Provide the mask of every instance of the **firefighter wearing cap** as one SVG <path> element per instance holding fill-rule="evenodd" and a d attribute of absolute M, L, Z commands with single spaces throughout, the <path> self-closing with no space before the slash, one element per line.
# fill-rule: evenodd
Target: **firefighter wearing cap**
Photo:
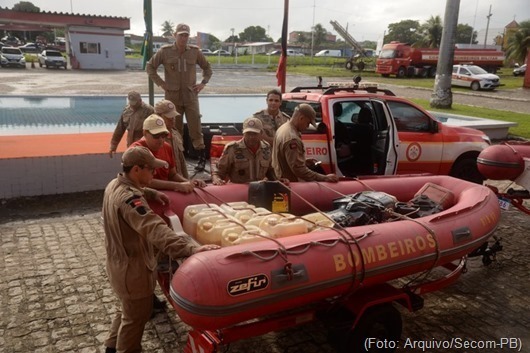
<path fill-rule="evenodd" d="M 280 111 L 281 101 L 282 103 L 282 97 L 281 92 L 277 89 L 273 89 L 268 92 L 266 98 L 267 108 L 257 112 L 253 114 L 254 117 L 260 119 L 263 124 L 263 140 L 267 141 L 272 147 L 274 140 L 274 136 L 276 131 L 280 126 L 289 121 L 290 117 L 286 114 Z"/>
<path fill-rule="evenodd" d="M 334 174 L 321 174 L 314 171 L 309 168 L 306 163 L 305 149 L 301 136 L 301 132 L 307 129 L 310 124 L 316 127 L 316 113 L 310 105 L 303 103 L 296 108 L 292 117 L 289 122 L 283 125 L 277 130 L 273 147 L 272 165 L 277 176 L 288 179 L 293 182 L 298 181 L 319 181 L 338 182 L 338 177 Z"/>
<path fill-rule="evenodd" d="M 148 116 L 154 113 L 154 110 L 152 106 L 142 101 L 140 94 L 135 91 L 128 92 L 128 103 L 123 110 L 116 126 L 110 142 L 109 156 L 112 158 L 126 130 L 127 132 L 127 147 L 142 137 L 143 122 Z"/>
<path fill-rule="evenodd" d="M 174 44 L 164 46 L 154 54 L 147 64 L 146 71 L 151 80 L 165 91 L 165 99 L 172 101 L 176 106 L 176 110 L 182 115 L 176 118 L 175 125 L 179 133 L 183 136 L 183 115 L 185 114 L 191 141 L 194 147 L 199 153 L 199 161 L 196 169 L 203 170 L 206 162 L 206 153 L 201 124 L 201 116 L 199 107 L 198 96 L 212 76 L 211 66 L 198 47 L 188 44 L 190 29 L 187 24 L 178 24 L 174 35 L 176 40 Z M 197 83 L 196 65 L 202 69 L 202 81 Z M 157 70 L 160 65 L 164 65 L 164 80 L 158 75 Z"/>
<path fill-rule="evenodd" d="M 124 152 L 122 158 L 123 172 L 110 182 L 105 189 L 102 212 L 105 235 L 106 261 L 107 274 L 112 288 L 119 299 L 120 306 L 115 315 L 105 344 L 108 352 L 140 352 L 144 326 L 151 316 L 156 276 L 157 263 L 154 251 L 155 246 L 173 258 L 189 256 L 196 252 L 219 248 L 215 245 L 206 245 L 199 247 L 180 237 L 156 214 L 148 207 L 147 198 L 165 204 L 170 201 L 165 194 L 145 187 L 151 183 L 153 169 L 163 167 L 166 163 L 155 158 L 146 147 L 133 147 Z"/>
<path fill-rule="evenodd" d="M 229 181 L 233 183 L 247 183 L 264 179 L 273 180 L 277 180 L 271 165 L 271 148 L 269 144 L 261 139 L 263 126 L 260 120 L 251 116 L 245 120 L 243 124 L 243 138 L 238 141 L 234 141 L 226 145 L 216 168 L 212 173 L 212 181 L 214 185 L 221 185 Z"/>
<path fill-rule="evenodd" d="M 176 164 L 176 171 L 185 178 L 189 178 L 187 167 L 187 165 L 184 154 L 184 142 L 182 136 L 175 127 L 175 118 L 181 115 L 176 110 L 175 105 L 170 101 L 165 99 L 156 103 L 154 109 L 155 109 L 155 113 L 163 118 L 167 128 L 170 132 L 166 140 L 172 147 Z"/>
<path fill-rule="evenodd" d="M 169 134 L 163 118 L 155 114 L 153 114 L 144 121 L 143 130 L 143 137 L 130 146 L 143 146 L 148 148 L 155 157 L 168 163 L 168 168 L 157 168 L 153 171 L 154 177 L 149 187 L 159 190 L 171 190 L 186 193 L 192 192 L 194 186 L 203 187 L 207 184 L 202 180 L 189 180 L 185 178 L 176 171 L 176 166 L 172 146 L 165 141 Z"/>

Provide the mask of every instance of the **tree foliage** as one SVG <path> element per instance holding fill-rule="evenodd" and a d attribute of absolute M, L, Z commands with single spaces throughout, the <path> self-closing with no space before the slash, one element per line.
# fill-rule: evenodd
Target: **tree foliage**
<path fill-rule="evenodd" d="M 169 20 L 167 20 L 163 22 L 161 28 L 162 32 L 162 36 L 173 36 L 175 27 L 174 23 Z"/>
<path fill-rule="evenodd" d="M 530 51 L 530 20 L 527 20 L 520 23 L 520 27 L 514 35 L 508 41 L 506 52 L 506 57 L 516 62 L 524 63 L 529 49 Z"/>
<path fill-rule="evenodd" d="M 40 12 L 40 8 L 36 6 L 32 3 L 27 1 L 20 1 L 20 2 L 14 5 L 12 9 L 12 10 L 16 11 L 31 12 Z"/>
<path fill-rule="evenodd" d="M 327 31 L 320 23 L 317 23 L 312 29 L 314 33 L 313 35 L 314 45 L 315 47 L 319 47 L 322 43 L 326 41 Z"/>
<path fill-rule="evenodd" d="M 477 37 L 477 32 L 473 30 L 473 27 L 472 27 L 467 24 L 458 24 L 457 26 L 455 43 L 470 44 L 476 44 L 478 43 L 476 39 Z"/>
<path fill-rule="evenodd" d="M 420 25 L 419 21 L 409 20 L 404 20 L 398 23 L 389 24 L 389 32 L 385 37 L 385 43 L 392 41 L 399 41 L 403 43 L 410 43 L 417 47 L 425 47 L 438 48 L 440 44 L 443 30 L 443 25 L 442 20 L 439 15 L 435 17 L 431 16 L 426 22 Z M 473 37 L 472 44 L 475 44 L 479 43 L 476 41 L 477 33 L 472 27 L 467 24 L 457 24 L 455 43 L 460 43 L 469 44 L 471 40 L 471 34 Z"/>
<path fill-rule="evenodd" d="M 389 24 L 388 29 L 389 29 L 388 33 L 385 37 L 385 42 L 387 43 L 391 41 L 398 41 L 404 43 L 410 43 L 410 44 L 418 42 L 421 38 L 420 31 L 420 25 L 418 21 L 414 20 L 403 20 L 397 23 L 393 23 Z"/>
<path fill-rule="evenodd" d="M 244 31 L 239 34 L 239 37 L 241 41 L 246 42 L 252 42 L 269 41 L 273 41 L 271 38 L 266 35 L 266 31 L 263 27 L 259 26 L 251 26 L 246 28 L 245 27 Z"/>
<path fill-rule="evenodd" d="M 420 26 L 420 31 L 421 39 L 416 42 L 416 45 L 422 47 L 437 48 L 440 46 L 443 29 L 443 25 L 442 20 L 440 16 L 435 17 L 431 16 L 425 23 Z"/>

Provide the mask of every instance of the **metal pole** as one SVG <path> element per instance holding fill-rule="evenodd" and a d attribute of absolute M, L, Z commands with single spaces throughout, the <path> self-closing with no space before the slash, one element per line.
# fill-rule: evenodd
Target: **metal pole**
<path fill-rule="evenodd" d="M 487 17 L 487 24 L 485 37 L 484 42 L 484 48 L 486 48 L 487 44 L 488 32 L 489 28 L 490 18 L 492 15 L 491 10 L 491 6 L 490 4 L 489 13 L 486 17 Z"/>
<path fill-rule="evenodd" d="M 152 20 L 152 0 L 144 0 L 144 18 L 146 25 L 147 44 L 146 53 L 146 59 L 149 61 L 153 54 L 153 46 L 152 41 L 153 43 Z M 153 81 L 149 77 L 148 84 L 149 104 L 154 106 L 154 85 Z"/>
<path fill-rule="evenodd" d="M 446 6 L 444 18 L 444 23 L 438 60 L 434 88 L 430 101 L 430 107 L 448 109 L 452 107 L 452 96 L 451 85 L 452 69 L 454 58 L 454 50 L 456 37 L 460 0 L 446 0 Z"/>
<path fill-rule="evenodd" d="M 314 34 L 315 18 L 315 14 L 316 0 L 314 0 L 313 13 L 313 18 L 311 36 L 311 64 L 313 63 L 314 49 Z"/>

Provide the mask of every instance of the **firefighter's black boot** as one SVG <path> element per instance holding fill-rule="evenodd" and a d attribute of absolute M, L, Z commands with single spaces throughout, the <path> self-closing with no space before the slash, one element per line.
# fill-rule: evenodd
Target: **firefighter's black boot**
<path fill-rule="evenodd" d="M 195 169 L 198 172 L 203 171 L 205 170 L 206 158 L 206 150 L 204 149 L 198 151 L 199 153 L 199 159 Z"/>

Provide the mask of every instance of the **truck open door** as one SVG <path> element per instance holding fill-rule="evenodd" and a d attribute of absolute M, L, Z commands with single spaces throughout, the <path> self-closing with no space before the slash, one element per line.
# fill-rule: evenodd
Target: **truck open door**
<path fill-rule="evenodd" d="M 374 174 L 385 175 L 392 175 L 396 173 L 398 162 L 398 155 L 399 141 L 398 132 L 389 109 L 385 102 L 376 99 L 372 99 L 371 102 L 373 108 L 374 118 L 373 126 L 374 132 L 373 154 L 374 158 Z"/>

